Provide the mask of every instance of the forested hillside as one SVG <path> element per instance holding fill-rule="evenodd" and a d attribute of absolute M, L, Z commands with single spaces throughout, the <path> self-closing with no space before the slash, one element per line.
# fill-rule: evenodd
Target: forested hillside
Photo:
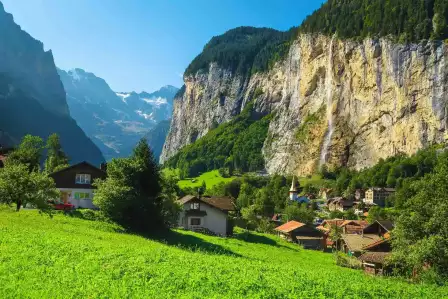
<path fill-rule="evenodd" d="M 391 36 L 397 39 L 401 42 L 417 42 L 423 39 L 448 39 L 447 25 L 448 21 L 448 0 L 329 0 L 317 11 L 306 19 L 300 27 L 301 32 L 321 33 L 331 35 L 336 32 L 340 38 L 357 38 Z"/>
<path fill-rule="evenodd" d="M 205 136 L 199 139 L 195 142 L 185 147 L 165 163 L 165 166 L 179 169 L 180 178 L 189 177 L 194 177 L 204 172 L 225 167 L 228 172 L 232 173 L 234 169 L 242 171 L 252 171 L 259 170 L 264 168 L 264 160 L 261 153 L 261 149 L 266 138 L 268 128 L 271 116 L 264 116 L 254 111 L 252 104 L 248 104 L 245 108 L 243 112 L 230 122 L 222 125 L 212 130 Z"/>
<path fill-rule="evenodd" d="M 289 42 L 295 35 L 298 29 L 294 28 L 286 32 L 283 32 L 267 28 L 239 27 L 228 31 L 222 35 L 214 37 L 205 45 L 203 52 L 194 59 L 185 71 L 185 75 L 191 75 L 201 70 L 207 71 L 210 63 L 214 62 L 223 67 L 237 74 L 244 75 L 260 71 L 265 71 L 276 61 L 283 57 L 287 52 L 289 48 Z"/>

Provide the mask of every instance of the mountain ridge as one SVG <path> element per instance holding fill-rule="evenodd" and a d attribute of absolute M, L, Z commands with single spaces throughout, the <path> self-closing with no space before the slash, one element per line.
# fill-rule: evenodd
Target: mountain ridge
<path fill-rule="evenodd" d="M 108 160 L 115 157 L 123 157 L 128 155 L 136 143 L 161 121 L 170 119 L 174 95 L 178 90 L 173 86 L 165 86 L 152 93 L 145 92 L 138 93 L 134 91 L 128 92 L 115 92 L 104 79 L 97 76 L 93 73 L 87 72 L 80 68 L 76 68 L 68 71 L 57 69 L 66 91 L 70 113 L 88 135 L 101 150 Z M 154 147 L 161 147 L 155 143 Z"/>

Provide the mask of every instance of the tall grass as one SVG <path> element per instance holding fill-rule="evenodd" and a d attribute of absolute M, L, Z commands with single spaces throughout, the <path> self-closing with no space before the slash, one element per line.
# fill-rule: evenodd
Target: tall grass
<path fill-rule="evenodd" d="M 271 236 L 259 234 L 240 234 L 228 239 L 207 236 L 184 231 L 175 231 L 152 239 L 125 233 L 119 226 L 103 222 L 80 219 L 58 214 L 51 218 L 33 211 L 21 211 L 17 213 L 9 209 L 0 208 L 0 298 L 447 298 L 448 288 L 429 285 L 413 285 L 400 280 L 365 276 L 361 271 L 339 267 L 335 264 L 331 254 L 304 250 Z"/>

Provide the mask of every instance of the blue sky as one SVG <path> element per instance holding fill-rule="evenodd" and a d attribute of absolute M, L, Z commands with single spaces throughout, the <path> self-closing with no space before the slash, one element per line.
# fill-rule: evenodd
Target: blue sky
<path fill-rule="evenodd" d="M 4 5 L 6 11 L 13 14 L 16 22 L 34 37 L 42 41 L 47 49 L 52 49 L 58 68 L 67 69 L 78 67 L 104 78 L 115 91 L 152 91 L 168 84 L 180 87 L 182 83 L 181 75 L 194 57 L 200 53 L 204 45 L 213 37 L 235 27 L 242 26 L 268 27 L 283 30 L 299 25 L 304 18 L 320 6 L 324 0 L 161 0 L 0 0 Z"/>

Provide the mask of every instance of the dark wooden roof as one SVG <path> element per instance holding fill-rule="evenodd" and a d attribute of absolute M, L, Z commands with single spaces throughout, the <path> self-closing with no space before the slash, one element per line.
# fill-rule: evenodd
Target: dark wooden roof
<path fill-rule="evenodd" d="M 232 199 L 230 197 L 226 197 L 206 196 L 198 198 L 197 196 L 191 195 L 187 195 L 179 199 L 179 203 L 184 204 L 185 204 L 193 200 L 197 200 L 223 211 L 233 211 L 235 210 L 235 206 Z"/>
<path fill-rule="evenodd" d="M 77 164 L 67 167 L 51 174 L 49 176 L 53 178 L 55 182 L 57 188 L 63 188 L 86 189 L 93 189 L 92 183 L 96 179 L 105 179 L 107 174 L 100 169 L 92 165 L 87 162 L 82 162 Z M 91 184 L 76 184 L 76 174 L 91 174 Z"/>

